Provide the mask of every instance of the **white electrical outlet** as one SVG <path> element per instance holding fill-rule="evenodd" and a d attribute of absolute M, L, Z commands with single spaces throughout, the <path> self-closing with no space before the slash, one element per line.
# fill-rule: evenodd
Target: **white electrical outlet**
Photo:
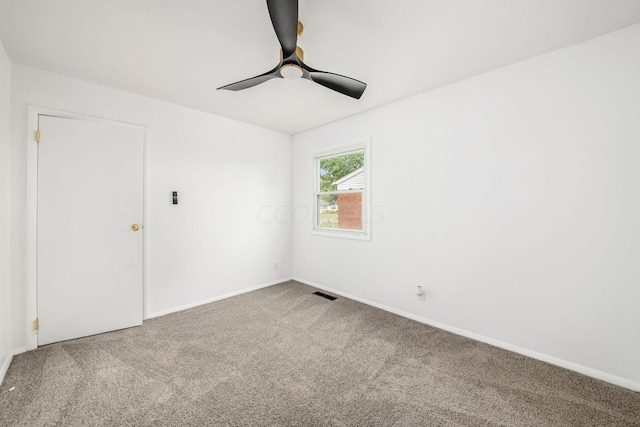
<path fill-rule="evenodd" d="M 274 270 L 277 270 L 275 271 L 279 270 L 279 262 L 275 262 L 274 265 Z"/>
<path fill-rule="evenodd" d="M 417 298 L 417 300 L 421 301 L 425 301 L 426 299 L 425 292 L 422 288 L 422 286 L 417 286 L 416 294 Z"/>

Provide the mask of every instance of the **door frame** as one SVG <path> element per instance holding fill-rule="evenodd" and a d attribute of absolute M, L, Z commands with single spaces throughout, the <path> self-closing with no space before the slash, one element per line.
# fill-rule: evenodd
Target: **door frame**
<path fill-rule="evenodd" d="M 26 187 L 26 255 L 27 317 L 26 321 L 27 343 L 27 350 L 32 350 L 38 348 L 38 337 L 35 322 L 38 317 L 37 312 L 37 220 L 38 190 L 37 186 L 38 178 L 38 148 L 35 135 L 39 124 L 39 116 L 43 115 L 68 119 L 89 121 L 112 125 L 143 129 L 143 213 L 142 224 L 144 230 L 148 220 L 148 136 L 149 130 L 147 126 L 122 122 L 35 106 L 27 105 L 27 143 L 26 164 L 27 168 Z M 148 319 L 148 305 L 147 262 L 148 244 L 147 231 L 143 232 L 142 259 L 142 280 L 143 320 Z"/>

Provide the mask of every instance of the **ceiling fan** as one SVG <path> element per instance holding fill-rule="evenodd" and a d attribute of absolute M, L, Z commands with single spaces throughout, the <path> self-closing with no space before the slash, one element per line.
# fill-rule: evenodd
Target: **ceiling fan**
<path fill-rule="evenodd" d="M 297 47 L 297 40 L 303 32 L 303 26 L 298 20 L 298 0 L 267 0 L 267 6 L 274 29 L 282 48 L 280 54 L 280 62 L 274 69 L 263 74 L 218 88 L 236 91 L 246 89 L 260 84 L 274 78 L 303 78 L 314 82 L 345 95 L 355 98 L 359 100 L 367 86 L 367 84 L 352 78 L 328 72 L 316 70 L 306 65 L 303 61 L 304 54 L 301 48 Z"/>

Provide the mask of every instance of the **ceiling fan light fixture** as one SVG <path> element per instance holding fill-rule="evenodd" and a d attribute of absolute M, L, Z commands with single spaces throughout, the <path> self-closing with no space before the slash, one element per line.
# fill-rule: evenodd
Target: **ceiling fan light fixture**
<path fill-rule="evenodd" d="M 292 79 L 301 78 L 303 75 L 303 71 L 301 67 L 296 64 L 285 64 L 280 68 L 280 72 L 281 76 L 288 79 Z"/>
<path fill-rule="evenodd" d="M 279 63 L 271 71 L 243 80 L 220 87 L 218 89 L 237 91 L 253 87 L 275 78 L 285 78 L 289 79 L 302 78 L 314 82 L 339 93 L 359 100 L 367 86 L 364 82 L 345 76 L 311 68 L 304 63 L 304 53 L 297 43 L 304 29 L 303 25 L 298 19 L 298 0 L 266 0 L 270 18 L 275 32 L 281 47 Z"/>

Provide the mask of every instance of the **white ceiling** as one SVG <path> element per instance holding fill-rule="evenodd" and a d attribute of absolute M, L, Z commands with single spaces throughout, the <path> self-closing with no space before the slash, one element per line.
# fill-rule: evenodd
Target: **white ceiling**
<path fill-rule="evenodd" d="M 0 37 L 12 62 L 41 69 L 167 101 L 287 133 L 294 134 L 378 106 L 595 37 L 640 22 L 640 0 L 299 0 L 299 9 L 305 32 L 298 45 L 305 50 L 305 62 L 314 68 L 346 75 L 369 83 L 361 100 L 354 100 L 306 80 L 276 79 L 244 91 L 216 91 L 217 87 L 266 72 L 278 63 L 279 47 L 264 0 L 0 0 Z"/>

